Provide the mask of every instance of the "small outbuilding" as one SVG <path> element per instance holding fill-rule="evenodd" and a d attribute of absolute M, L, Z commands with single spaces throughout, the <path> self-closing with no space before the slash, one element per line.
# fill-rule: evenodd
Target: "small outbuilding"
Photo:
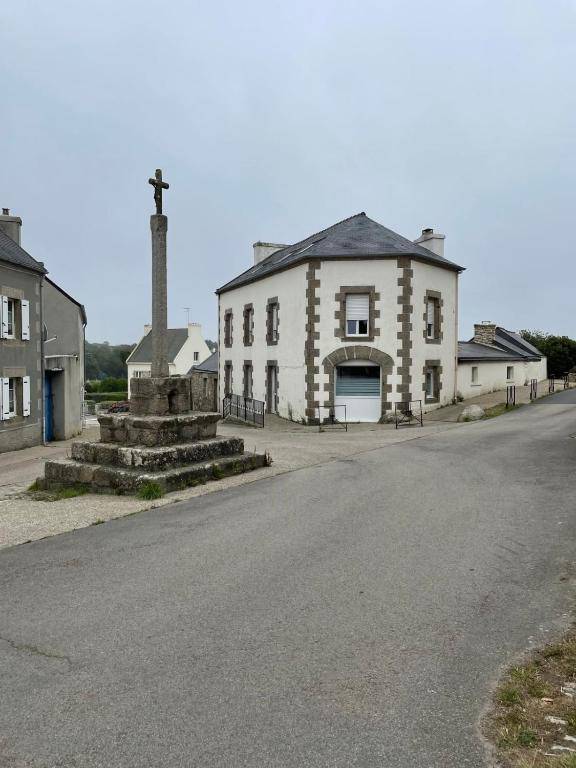
<path fill-rule="evenodd" d="M 515 332 L 509 331 L 489 321 L 474 325 L 475 335 L 470 341 L 458 343 L 458 394 L 465 399 L 503 389 L 510 385 L 523 386 L 527 385 L 534 379 L 541 381 L 547 378 L 547 359 L 540 351 Z"/>
<path fill-rule="evenodd" d="M 218 395 L 218 352 L 215 351 L 203 362 L 198 365 L 193 366 L 188 373 L 191 379 L 191 406 L 192 410 L 210 412 L 219 410 Z"/>

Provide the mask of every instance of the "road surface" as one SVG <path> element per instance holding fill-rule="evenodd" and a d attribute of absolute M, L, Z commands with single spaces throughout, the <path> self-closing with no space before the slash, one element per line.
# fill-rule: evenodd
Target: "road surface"
<path fill-rule="evenodd" d="M 573 595 L 576 523 L 576 394 L 573 390 L 495 419 L 297 471 L 179 504 L 0 552 L 0 766 L 14 768 L 282 767 L 458 768 L 487 765 L 487 753 L 478 731 L 478 720 L 502 665 L 532 644 L 551 638 L 567 624 Z"/>

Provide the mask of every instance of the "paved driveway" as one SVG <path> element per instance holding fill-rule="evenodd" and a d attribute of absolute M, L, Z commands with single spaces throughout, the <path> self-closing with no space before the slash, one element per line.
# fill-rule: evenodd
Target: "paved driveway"
<path fill-rule="evenodd" d="M 172 506 L 0 552 L 0 765 L 69 768 L 242 767 L 317 767 L 454 768 L 485 766 L 485 749 L 477 733 L 477 722 L 499 668 L 527 646 L 550 638 L 566 624 L 573 597 L 576 486 L 576 393 L 570 392 L 501 417 L 288 473 Z"/>

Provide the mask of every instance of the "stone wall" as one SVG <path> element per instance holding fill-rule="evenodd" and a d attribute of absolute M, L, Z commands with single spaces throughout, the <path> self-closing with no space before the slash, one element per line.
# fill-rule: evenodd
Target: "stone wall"
<path fill-rule="evenodd" d="M 199 370 L 193 370 L 190 375 L 191 395 L 191 407 L 193 411 L 216 412 L 219 410 L 218 391 L 218 374 Z"/>

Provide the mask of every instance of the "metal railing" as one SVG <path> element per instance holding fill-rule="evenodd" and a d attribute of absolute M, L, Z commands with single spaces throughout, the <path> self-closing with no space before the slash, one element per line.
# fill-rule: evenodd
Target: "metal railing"
<path fill-rule="evenodd" d="M 344 429 L 347 433 L 347 406 L 343 403 L 342 405 L 316 406 L 318 417 L 319 432 L 323 432 L 327 429 Z"/>
<path fill-rule="evenodd" d="M 414 400 L 404 401 L 394 404 L 394 414 L 395 428 L 398 430 L 399 426 L 406 425 L 419 424 L 423 427 L 423 421 L 422 400 Z"/>
<path fill-rule="evenodd" d="M 265 402 L 254 399 L 233 394 L 229 394 L 224 397 L 222 405 L 223 418 L 230 416 L 249 423 L 262 427 L 264 427 L 265 411 Z"/>

